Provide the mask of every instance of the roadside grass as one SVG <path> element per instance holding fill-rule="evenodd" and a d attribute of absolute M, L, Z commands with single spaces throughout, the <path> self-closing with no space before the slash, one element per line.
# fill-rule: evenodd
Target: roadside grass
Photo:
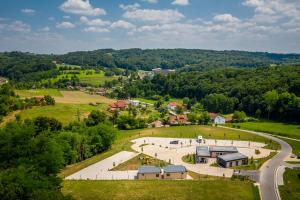
<path fill-rule="evenodd" d="M 79 110 L 80 119 L 82 120 L 87 117 L 89 113 L 93 110 L 106 110 L 106 106 L 105 104 L 101 104 L 97 106 L 93 106 L 86 104 L 63 104 L 57 103 L 56 105 L 52 106 L 40 106 L 32 107 L 31 109 L 23 110 L 19 113 L 22 120 L 35 118 L 39 116 L 42 116 L 54 118 L 58 120 L 64 124 L 62 125 L 66 125 L 69 123 L 73 121 L 77 121 L 78 119 L 78 112 Z"/>
<path fill-rule="evenodd" d="M 262 137 L 239 131 L 226 129 L 222 128 L 207 126 L 179 126 L 175 127 L 146 129 L 144 129 L 121 131 L 118 132 L 116 141 L 115 141 L 110 150 L 98 155 L 92 157 L 84 161 L 67 166 L 61 171 L 60 176 L 65 177 L 74 173 L 88 166 L 97 162 L 113 155 L 121 151 L 132 151 L 131 147 L 132 143 L 130 141 L 137 138 L 142 137 L 163 137 L 186 138 L 195 138 L 199 135 L 205 136 L 203 138 L 220 139 L 224 139 L 224 135 L 226 136 L 225 139 L 240 140 L 248 140 L 267 143 L 270 141 Z"/>
<path fill-rule="evenodd" d="M 191 164 L 195 164 L 196 162 L 195 158 L 195 154 L 189 154 L 184 156 L 183 155 L 182 160 L 183 162 Z"/>
<path fill-rule="evenodd" d="M 120 171 L 137 170 L 141 166 L 153 166 L 164 167 L 170 164 L 166 162 L 152 157 L 144 154 L 140 154 L 135 157 L 125 162 L 120 164 L 112 169 L 110 170 L 113 171 Z"/>
<path fill-rule="evenodd" d="M 128 200 L 126 199 L 137 200 L 143 199 L 160 200 L 162 199 L 167 200 L 185 200 L 189 199 L 198 200 L 209 200 L 222 199 L 241 200 L 239 199 L 248 200 L 256 200 L 252 182 L 240 181 L 237 180 L 233 181 L 225 179 L 215 180 L 201 180 L 196 181 L 191 180 L 179 181 L 175 180 L 175 181 L 170 180 L 166 181 L 161 180 L 133 181 L 64 181 L 62 191 L 66 195 L 71 194 L 75 199 L 86 200 L 94 199 L 92 200 Z"/>
<path fill-rule="evenodd" d="M 242 129 L 252 130 L 254 131 L 270 133 L 275 135 L 288 137 L 293 138 L 300 139 L 300 124 L 288 124 L 277 122 L 266 121 L 263 121 L 259 122 L 251 122 L 237 123 L 227 124 L 225 125 L 230 127 L 234 126 L 238 126 Z"/>
<path fill-rule="evenodd" d="M 269 156 L 257 159 L 254 159 L 252 162 L 250 158 L 248 164 L 249 165 L 245 165 L 234 167 L 232 167 L 232 169 L 243 170 L 258 170 L 265 162 L 273 157 L 278 153 L 276 152 L 271 152 Z"/>
<path fill-rule="evenodd" d="M 22 98 L 29 98 L 39 96 L 49 95 L 53 97 L 63 97 L 63 96 L 59 90 L 55 89 L 32 89 L 30 90 L 15 90 L 16 94 L 20 96 Z"/>
<path fill-rule="evenodd" d="M 292 140 L 281 138 L 279 139 L 283 140 L 289 144 L 290 144 L 290 145 L 292 148 L 293 154 L 298 155 L 300 155 L 300 142 L 298 141 Z"/>
<path fill-rule="evenodd" d="M 300 200 L 300 170 L 294 170 L 287 168 L 286 169 L 284 175 L 284 184 L 283 186 L 279 186 L 279 189 L 281 197 L 282 200 Z"/>

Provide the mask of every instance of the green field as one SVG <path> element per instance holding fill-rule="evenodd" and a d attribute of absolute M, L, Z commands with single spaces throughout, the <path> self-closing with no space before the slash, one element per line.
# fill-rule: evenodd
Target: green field
<path fill-rule="evenodd" d="M 279 189 L 281 197 L 282 200 L 300 200 L 300 170 L 294 170 L 287 168 L 284 174 L 284 184 L 283 186 L 279 186 Z"/>
<path fill-rule="evenodd" d="M 58 103 L 54 106 L 40 106 L 34 107 L 31 109 L 21 111 L 20 114 L 22 120 L 27 119 L 31 119 L 39 116 L 43 116 L 55 118 L 61 122 L 65 125 L 69 123 L 78 119 L 77 114 L 78 109 L 79 111 L 81 119 L 81 120 L 85 117 L 93 110 L 97 110 L 101 109 L 102 110 L 106 108 L 106 105 L 102 104 L 101 104 L 97 106 L 93 106 L 86 104 L 62 104 Z"/>
<path fill-rule="evenodd" d="M 123 131 L 119 131 L 117 138 L 115 142 L 110 150 L 81 162 L 71 165 L 67 166 L 61 173 L 61 177 L 64 177 L 74 173 L 88 166 L 124 150 L 132 151 L 131 146 L 130 140 L 140 137 L 145 137 L 149 136 L 158 137 L 168 137 L 191 138 L 195 138 L 199 135 L 201 135 L 205 138 L 217 139 L 242 140 L 248 140 L 269 143 L 269 140 L 262 137 L 239 131 L 232 130 L 221 128 L 209 126 L 177 126 L 179 127 L 160 128 L 146 129 Z M 279 148 L 278 147 L 277 143 L 271 143 L 275 148 Z"/>
<path fill-rule="evenodd" d="M 118 76 L 114 76 L 108 77 L 104 75 L 104 72 L 96 73 L 95 70 L 66 70 L 63 72 L 65 73 L 60 75 L 55 78 L 50 79 L 52 83 L 53 83 L 64 77 L 66 77 L 70 78 L 75 75 L 80 79 L 78 80 L 82 83 L 85 83 L 94 86 L 98 86 L 104 84 L 105 81 L 109 81 L 118 79 Z M 70 74 L 70 72 L 80 72 L 80 74 Z"/>
<path fill-rule="evenodd" d="M 241 129 L 253 130 L 254 131 L 265 132 L 280 136 L 283 136 L 293 138 L 300 139 L 300 125 L 288 124 L 276 122 L 268 122 L 262 121 L 264 122 L 248 122 L 240 123 L 226 124 L 226 126 L 230 126 L 234 125 L 236 126 L 240 126 Z"/>
<path fill-rule="evenodd" d="M 293 154 L 300 155 L 300 142 L 298 141 L 291 140 L 287 139 L 284 139 L 280 138 L 290 144 L 290 146 L 291 146 L 293 150 Z"/>
<path fill-rule="evenodd" d="M 257 191 L 251 182 L 233 181 L 223 179 L 225 180 L 199 181 L 64 181 L 62 190 L 64 194 L 71 194 L 75 199 L 86 200 L 91 200 L 89 199 L 98 200 L 139 200 L 143 199 L 148 200 L 190 200 L 215 200 L 219 199 L 234 200 L 253 200 L 257 199 Z"/>
<path fill-rule="evenodd" d="M 25 98 L 29 98 L 39 96 L 49 95 L 55 97 L 61 97 L 63 96 L 59 90 L 55 89 L 34 89 L 30 90 L 15 90 L 16 94 L 20 96 L 21 97 Z"/>
<path fill-rule="evenodd" d="M 149 99 L 141 98 L 132 98 L 135 100 L 139 100 L 139 101 L 151 104 L 155 105 L 154 104 L 158 101 Z M 183 104 L 182 99 L 170 98 L 170 99 L 169 101 L 165 101 L 164 104 L 165 105 L 169 104 L 171 102 L 177 102 L 178 104 L 182 104 L 182 102 Z"/>

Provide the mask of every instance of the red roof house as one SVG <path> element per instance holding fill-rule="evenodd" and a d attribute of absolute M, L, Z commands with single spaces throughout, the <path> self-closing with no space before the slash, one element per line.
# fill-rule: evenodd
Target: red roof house
<path fill-rule="evenodd" d="M 128 107 L 128 103 L 127 102 L 122 100 L 117 100 L 119 101 L 110 104 L 110 107 L 111 111 L 114 111 L 119 109 L 122 110 L 126 109 Z"/>

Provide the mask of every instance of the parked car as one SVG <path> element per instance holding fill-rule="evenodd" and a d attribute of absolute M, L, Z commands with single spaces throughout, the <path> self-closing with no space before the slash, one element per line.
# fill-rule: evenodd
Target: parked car
<path fill-rule="evenodd" d="M 171 141 L 170 144 L 178 144 L 180 142 L 177 140 L 173 140 L 175 141 Z"/>

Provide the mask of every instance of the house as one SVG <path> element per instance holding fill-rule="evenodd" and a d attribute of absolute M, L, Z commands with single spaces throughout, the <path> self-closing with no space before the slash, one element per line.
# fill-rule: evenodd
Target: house
<path fill-rule="evenodd" d="M 233 118 L 231 117 L 226 117 L 225 119 L 225 123 L 231 123 L 233 120 Z"/>
<path fill-rule="evenodd" d="M 197 146 L 196 148 L 196 152 L 195 157 L 196 163 L 206 163 L 208 162 L 208 158 L 210 158 L 211 154 L 210 155 L 209 147 L 207 146 Z"/>
<path fill-rule="evenodd" d="M 230 146 L 211 146 L 209 149 L 210 152 L 210 156 L 211 158 L 215 158 L 221 155 L 231 154 L 234 153 L 238 153 L 238 151 L 236 147 Z"/>
<path fill-rule="evenodd" d="M 189 124 L 187 115 L 177 115 L 173 116 L 170 116 L 169 120 L 169 124 L 172 125 L 184 125 Z"/>
<path fill-rule="evenodd" d="M 120 110 L 124 110 L 124 109 L 128 108 L 128 104 L 127 102 L 122 100 L 117 100 L 119 101 L 110 104 L 110 109 L 111 111 Z"/>
<path fill-rule="evenodd" d="M 140 101 L 136 100 L 129 100 L 129 104 L 135 106 L 139 106 L 140 105 Z"/>
<path fill-rule="evenodd" d="M 163 122 L 159 120 L 155 120 L 157 121 L 153 121 L 153 122 L 149 124 L 149 128 L 156 128 L 163 127 Z"/>
<path fill-rule="evenodd" d="M 225 124 L 225 118 L 222 116 L 216 113 L 209 113 L 210 118 L 213 123 L 216 124 Z"/>
<path fill-rule="evenodd" d="M 233 153 L 231 154 L 221 155 L 217 157 L 217 163 L 221 166 L 225 168 L 239 166 L 243 165 L 247 165 L 248 163 L 248 157 L 240 153 Z"/>
<path fill-rule="evenodd" d="M 187 171 L 185 167 L 181 165 L 170 165 L 166 166 L 163 170 L 162 180 L 163 179 L 168 179 L 166 180 L 175 179 L 186 179 L 187 175 Z"/>
<path fill-rule="evenodd" d="M 150 166 L 140 166 L 138 170 L 137 179 L 142 180 L 147 180 L 160 179 L 161 177 L 161 169 L 160 167 Z"/>
<path fill-rule="evenodd" d="M 168 109 L 172 110 L 176 110 L 178 105 L 177 104 L 176 102 L 172 102 L 168 104 L 167 107 Z"/>

